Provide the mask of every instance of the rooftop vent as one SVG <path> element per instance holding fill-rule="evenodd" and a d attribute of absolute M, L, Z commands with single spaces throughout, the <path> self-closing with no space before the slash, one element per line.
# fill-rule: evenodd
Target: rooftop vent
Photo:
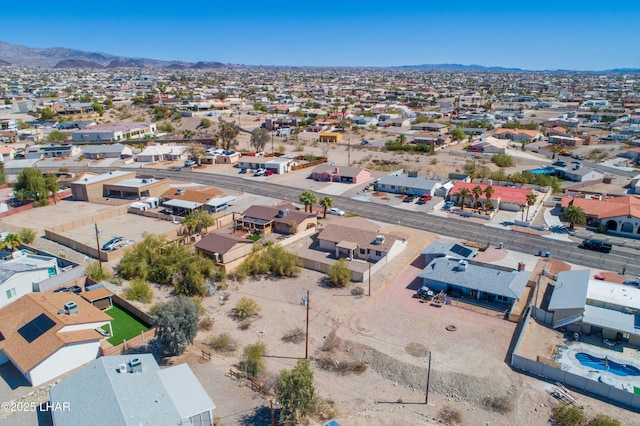
<path fill-rule="evenodd" d="M 64 304 L 64 310 L 67 315 L 77 315 L 78 313 L 78 308 L 77 304 L 73 301 L 71 301 Z"/>
<path fill-rule="evenodd" d="M 117 369 L 118 373 L 123 374 L 127 372 L 127 367 L 125 363 L 120 363 Z"/>
<path fill-rule="evenodd" d="M 285 217 L 289 214 L 290 210 L 288 209 L 279 209 L 278 214 L 279 217 Z"/>
<path fill-rule="evenodd" d="M 460 260 L 456 268 L 456 270 L 461 271 L 466 271 L 468 265 L 468 261 L 464 260 Z"/>
<path fill-rule="evenodd" d="M 185 191 L 185 189 L 183 188 L 178 188 L 177 191 L 177 195 L 183 195 Z"/>
<path fill-rule="evenodd" d="M 131 369 L 132 373 L 141 373 L 142 371 L 142 363 L 140 359 L 138 358 L 133 358 L 130 362 Z"/>
<path fill-rule="evenodd" d="M 385 236 L 383 235 L 377 235 L 375 238 L 374 243 L 375 245 L 379 245 L 383 244 L 385 240 Z"/>

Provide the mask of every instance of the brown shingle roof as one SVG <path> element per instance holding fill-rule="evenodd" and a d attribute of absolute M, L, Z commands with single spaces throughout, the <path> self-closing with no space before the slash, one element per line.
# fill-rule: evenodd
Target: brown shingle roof
<path fill-rule="evenodd" d="M 245 217 L 253 218 L 282 223 L 289 225 L 294 222 L 299 224 L 306 219 L 317 217 L 315 213 L 307 213 L 295 210 L 295 207 L 289 204 L 281 204 L 276 207 L 268 206 L 250 206 L 244 213 Z M 281 209 L 289 209 L 289 213 L 284 217 L 278 217 L 279 211 Z"/>
<path fill-rule="evenodd" d="M 5 338 L 0 343 L 0 349 L 25 373 L 31 370 L 66 344 L 97 340 L 101 338 L 98 332 L 92 329 L 61 332 L 66 326 L 111 321 L 111 317 L 96 308 L 79 296 L 72 293 L 35 293 L 27 294 L 11 304 L 0 309 L 0 331 Z M 30 343 L 18 333 L 19 329 L 40 315 L 44 314 L 56 324 L 48 330 Z M 59 310 L 63 309 L 65 303 L 74 301 L 78 307 L 78 315 L 58 314 Z"/>
<path fill-rule="evenodd" d="M 179 193 L 178 188 L 173 188 L 164 192 L 161 196 L 161 198 L 170 199 L 175 199 L 194 202 L 203 204 L 217 196 L 224 194 L 222 192 L 214 188 L 209 188 L 204 190 L 198 191 L 194 190 L 186 189 L 180 194 Z"/>
<path fill-rule="evenodd" d="M 253 241 L 235 236 L 230 234 L 220 233 L 209 233 L 194 245 L 196 248 L 207 252 L 214 253 L 224 254 L 226 253 L 237 244 L 253 244 Z"/>
<path fill-rule="evenodd" d="M 388 252 L 396 241 L 401 239 L 392 235 L 386 234 L 382 244 L 373 244 L 379 234 L 372 231 L 333 224 L 329 224 L 318 234 L 318 239 L 327 241 L 347 247 L 347 242 L 356 243 L 359 248 L 368 249 L 384 252 Z"/>

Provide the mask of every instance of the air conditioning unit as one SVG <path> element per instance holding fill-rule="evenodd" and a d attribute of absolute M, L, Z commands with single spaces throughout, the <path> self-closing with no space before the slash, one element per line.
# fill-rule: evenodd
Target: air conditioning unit
<path fill-rule="evenodd" d="M 130 362 L 132 373 L 141 373 L 142 371 L 142 363 L 140 359 L 138 358 L 133 358 Z"/>
<path fill-rule="evenodd" d="M 118 373 L 122 374 L 127 373 L 127 365 L 125 363 L 121 363 L 120 365 L 119 363 L 118 370 L 117 368 Z"/>
<path fill-rule="evenodd" d="M 384 243 L 385 239 L 384 235 L 378 235 L 375 237 L 374 244 L 376 245 L 380 245 Z"/>
<path fill-rule="evenodd" d="M 78 313 L 78 308 L 77 304 L 73 301 L 71 301 L 64 304 L 64 310 L 67 315 L 77 315 Z"/>

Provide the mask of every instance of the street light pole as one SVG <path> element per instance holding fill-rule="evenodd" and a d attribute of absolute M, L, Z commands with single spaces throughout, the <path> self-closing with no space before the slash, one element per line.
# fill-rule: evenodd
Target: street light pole
<path fill-rule="evenodd" d="M 97 223 L 94 223 L 95 232 L 97 248 L 97 255 L 99 263 L 100 271 L 102 274 L 102 263 L 100 247 L 99 236 L 99 231 Z"/>
<path fill-rule="evenodd" d="M 307 290 L 306 301 L 306 330 L 305 341 L 306 339 L 305 346 L 305 360 L 308 359 L 308 353 L 309 331 L 309 308 L 310 304 L 309 293 L 310 295 L 309 290 Z"/>

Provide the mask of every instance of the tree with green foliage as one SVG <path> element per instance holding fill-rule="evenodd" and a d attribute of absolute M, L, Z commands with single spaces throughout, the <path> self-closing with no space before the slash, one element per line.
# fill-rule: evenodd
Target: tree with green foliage
<path fill-rule="evenodd" d="M 199 319 L 200 315 L 198 307 L 194 300 L 185 296 L 179 296 L 157 307 L 155 314 L 156 339 L 163 345 L 169 354 L 176 355 L 182 354 L 188 345 L 193 344 L 195 338 L 199 327 Z"/>
<path fill-rule="evenodd" d="M 47 182 L 44 175 L 39 169 L 33 168 L 26 168 L 18 175 L 14 187 L 17 198 L 22 201 L 31 200 L 38 202 L 47 198 L 50 192 Z"/>
<path fill-rule="evenodd" d="M 482 195 L 484 191 L 483 190 L 481 186 L 478 185 L 471 189 L 471 194 L 474 198 L 474 202 L 473 209 L 479 209 L 478 203 L 479 205 L 479 199 Z"/>
<path fill-rule="evenodd" d="M 532 206 L 534 206 L 537 201 L 538 194 L 536 192 L 532 191 L 528 194 L 527 195 L 526 199 L 527 211 L 527 220 L 529 220 L 529 211 Z"/>
<path fill-rule="evenodd" d="M 46 107 L 40 110 L 40 118 L 44 120 L 49 120 L 53 119 L 56 115 L 55 111 L 51 108 L 50 107 Z"/>
<path fill-rule="evenodd" d="M 335 286 L 340 287 L 344 287 L 350 283 L 351 279 L 351 271 L 345 259 L 341 258 L 334 263 L 330 266 L 328 273 L 329 278 L 331 283 Z"/>
<path fill-rule="evenodd" d="M 198 127 L 203 128 L 209 128 L 212 124 L 211 120 L 207 118 L 202 118 Z"/>
<path fill-rule="evenodd" d="M 97 113 L 98 113 L 101 118 L 103 116 L 105 111 L 105 107 L 101 104 L 97 102 L 93 102 L 92 105 L 93 110 Z"/>
<path fill-rule="evenodd" d="M 29 124 L 28 124 L 21 119 L 16 119 L 16 122 L 19 128 L 22 130 L 29 128 Z"/>
<path fill-rule="evenodd" d="M 174 126 L 170 123 L 168 123 L 163 126 L 160 127 L 160 130 L 167 133 L 171 133 L 175 131 L 175 130 Z"/>
<path fill-rule="evenodd" d="M 222 145 L 222 148 L 226 150 L 230 150 L 234 148 L 238 143 L 236 138 L 239 133 L 239 129 L 231 122 L 226 121 L 221 118 L 219 122 L 219 130 L 217 134 Z"/>
<path fill-rule="evenodd" d="M 405 135 L 404 134 L 400 134 L 396 137 L 395 141 L 400 145 L 404 145 L 406 143 L 407 139 Z"/>
<path fill-rule="evenodd" d="M 52 143 L 59 143 L 66 142 L 67 140 L 68 135 L 65 133 L 61 131 L 57 130 L 52 130 L 47 136 L 46 138 L 47 142 Z"/>
<path fill-rule="evenodd" d="M 182 135 L 184 139 L 190 139 L 195 136 L 195 132 L 191 130 L 187 129 L 185 129 L 184 131 L 183 129 Z"/>
<path fill-rule="evenodd" d="M 46 188 L 51 194 L 53 196 L 54 204 L 57 204 L 56 195 L 58 192 L 60 188 L 58 182 L 58 178 L 55 174 L 51 173 L 46 173 L 44 176 L 45 186 Z"/>
<path fill-rule="evenodd" d="M 109 270 L 105 267 L 97 260 L 88 264 L 85 268 L 85 275 L 92 279 L 93 281 L 98 282 L 105 281 L 111 278 L 111 274 Z"/>
<path fill-rule="evenodd" d="M 323 218 L 327 219 L 326 218 L 327 214 L 327 209 L 332 207 L 334 206 L 334 202 L 332 198 L 328 196 L 325 196 L 320 199 L 319 203 L 322 208 L 323 208 Z"/>
<path fill-rule="evenodd" d="M 208 212 L 200 210 L 196 210 L 188 214 L 185 218 L 182 223 L 185 226 L 191 226 L 193 231 L 194 232 L 199 234 L 206 235 L 208 228 L 214 224 L 214 220 Z M 184 224 L 186 220 L 187 224 Z"/>
<path fill-rule="evenodd" d="M 266 345 L 262 342 L 256 342 L 245 347 L 244 352 L 244 358 L 242 362 L 244 368 L 247 373 L 255 377 L 257 377 L 265 369 L 266 365 L 265 361 L 264 356 L 266 352 Z"/>
<path fill-rule="evenodd" d="M 281 424 L 291 425 L 298 424 L 298 421 L 306 416 L 308 412 L 315 395 L 315 388 L 313 382 L 313 374 L 308 360 L 299 360 L 296 365 L 292 370 L 281 370 L 277 384 L 276 397 L 282 408 L 280 419 Z"/>
<path fill-rule="evenodd" d="M 496 192 L 492 185 L 488 185 L 485 189 L 484 192 L 486 199 L 485 206 L 485 210 L 488 210 L 488 204 L 491 203 L 491 208 L 493 208 L 493 202 L 492 204 L 491 199 L 492 195 Z"/>
<path fill-rule="evenodd" d="M 584 211 L 581 207 L 570 205 L 566 208 L 565 208 L 561 215 L 562 220 L 570 223 L 569 228 L 573 230 L 575 224 L 582 224 L 586 223 L 586 216 Z"/>
<path fill-rule="evenodd" d="M 270 273 L 279 276 L 284 276 L 289 277 L 296 276 L 301 272 L 302 262 L 298 256 L 293 253 L 289 252 L 279 245 L 271 245 L 261 253 L 254 253 L 245 260 L 235 272 L 236 279 L 241 281 L 248 276 L 264 275 Z"/>
<path fill-rule="evenodd" d="M 153 113 L 153 117 L 154 121 L 159 121 L 164 119 L 169 118 L 169 117 L 171 113 L 169 107 L 165 105 L 158 105 L 154 107 Z"/>
<path fill-rule="evenodd" d="M 467 199 L 470 198 L 471 194 L 470 190 L 468 188 L 462 187 L 464 188 L 460 188 L 456 194 L 453 194 L 458 196 L 460 200 L 459 202 L 460 202 L 461 211 L 464 210 L 464 205 Z"/>
<path fill-rule="evenodd" d="M 579 407 L 575 405 L 561 405 L 553 411 L 551 418 L 558 426 L 580 426 L 584 424 L 587 419 L 585 415 L 583 410 Z"/>
<path fill-rule="evenodd" d="M 466 135 L 462 129 L 458 127 L 457 127 L 453 129 L 450 134 L 453 140 L 457 141 L 464 140 L 466 137 Z"/>
<path fill-rule="evenodd" d="M 306 190 L 299 197 L 299 201 L 304 204 L 305 210 L 305 212 L 310 211 L 308 212 L 312 212 L 313 206 L 318 200 L 316 195 L 312 191 Z"/>
<path fill-rule="evenodd" d="M 430 120 L 427 116 L 420 114 L 418 115 L 417 115 L 413 122 L 413 124 L 417 124 L 426 123 L 430 121 Z"/>
<path fill-rule="evenodd" d="M 0 243 L 0 247 L 3 248 L 9 248 L 11 252 L 12 252 L 16 251 L 18 247 L 22 244 L 22 242 L 19 235 L 15 233 L 8 233 L 2 240 Z"/>
<path fill-rule="evenodd" d="M 251 131 L 250 145 L 258 152 L 263 151 L 270 137 L 269 132 L 265 128 L 259 127 Z"/>
<path fill-rule="evenodd" d="M 131 282 L 129 288 L 125 290 L 124 294 L 127 299 L 144 303 L 150 303 L 153 298 L 153 292 L 149 284 L 145 279 L 141 278 L 134 278 Z"/>

